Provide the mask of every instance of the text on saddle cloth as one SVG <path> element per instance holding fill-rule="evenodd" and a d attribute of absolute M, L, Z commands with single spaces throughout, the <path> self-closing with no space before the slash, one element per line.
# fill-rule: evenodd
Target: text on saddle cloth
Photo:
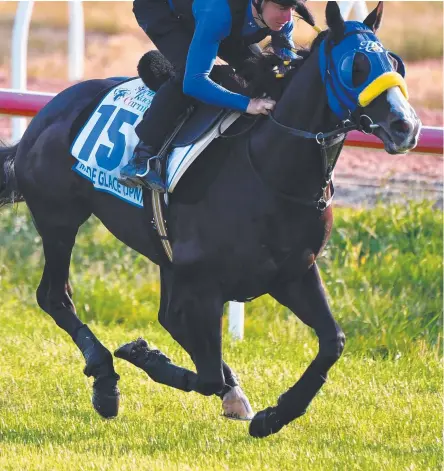
<path fill-rule="evenodd" d="M 139 77 L 116 86 L 108 92 L 90 116 L 74 140 L 70 152 L 77 161 L 72 168 L 80 175 L 92 182 L 96 190 L 109 193 L 137 207 L 143 207 L 143 197 L 141 187 L 129 188 L 119 183 L 120 169 L 128 163 L 139 140 L 135 132 L 135 128 L 142 119 L 145 112 L 150 106 L 155 93 L 147 87 Z M 211 130 L 207 132 L 195 142 L 189 145 L 174 148 L 169 156 L 167 167 L 167 190 L 171 193 L 186 170 L 196 158 L 208 145 L 215 138 L 237 119 L 238 113 L 224 114 Z"/>

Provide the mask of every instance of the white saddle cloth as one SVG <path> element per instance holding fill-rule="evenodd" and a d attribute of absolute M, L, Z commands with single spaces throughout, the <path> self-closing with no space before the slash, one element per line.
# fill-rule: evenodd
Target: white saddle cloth
<path fill-rule="evenodd" d="M 144 85 L 141 79 L 137 78 L 118 85 L 109 91 L 96 108 L 74 140 L 70 152 L 77 161 L 72 168 L 79 174 L 92 182 L 97 191 L 105 191 L 138 207 L 143 207 L 143 197 L 141 188 L 129 188 L 119 183 L 120 168 L 127 164 L 139 140 L 135 132 L 135 128 L 142 119 L 145 112 L 149 107 L 155 92 Z M 168 158 L 167 171 L 167 182 L 168 192 L 172 193 L 180 179 L 199 154 L 216 138 L 223 132 L 239 117 L 240 113 L 234 112 L 223 117 L 205 134 L 193 144 L 183 147 L 174 148 Z"/>

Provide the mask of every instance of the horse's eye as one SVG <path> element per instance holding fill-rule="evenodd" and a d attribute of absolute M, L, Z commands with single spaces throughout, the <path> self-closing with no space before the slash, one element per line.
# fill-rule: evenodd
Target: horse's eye
<path fill-rule="evenodd" d="M 370 71 L 371 66 L 368 57 L 364 54 L 360 52 L 355 52 L 352 54 L 346 54 L 343 58 L 340 64 L 339 74 L 345 86 L 349 88 L 355 88 L 361 86 L 367 81 Z"/>
<path fill-rule="evenodd" d="M 369 75 L 370 71 L 370 62 L 367 56 L 361 52 L 357 52 L 354 57 L 353 63 L 352 74 L 353 87 L 358 87 L 365 83 Z"/>

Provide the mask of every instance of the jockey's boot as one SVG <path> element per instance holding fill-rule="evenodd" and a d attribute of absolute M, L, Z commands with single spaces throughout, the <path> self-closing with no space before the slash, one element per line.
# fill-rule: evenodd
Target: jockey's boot
<path fill-rule="evenodd" d="M 121 169 L 119 181 L 120 183 L 129 187 L 143 186 L 147 188 L 161 193 L 165 193 L 166 187 L 160 176 L 154 168 L 155 160 L 160 158 L 156 153 L 153 146 L 146 144 L 142 141 L 139 142 L 135 149 L 132 157 L 126 166 Z"/>

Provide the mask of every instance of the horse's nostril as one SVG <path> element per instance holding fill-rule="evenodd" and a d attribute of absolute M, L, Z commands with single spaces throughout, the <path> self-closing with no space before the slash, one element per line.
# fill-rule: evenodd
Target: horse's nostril
<path fill-rule="evenodd" d="M 409 133 L 413 130 L 413 126 L 411 122 L 408 120 L 399 119 L 394 121 L 390 124 L 392 131 L 402 133 Z"/>

